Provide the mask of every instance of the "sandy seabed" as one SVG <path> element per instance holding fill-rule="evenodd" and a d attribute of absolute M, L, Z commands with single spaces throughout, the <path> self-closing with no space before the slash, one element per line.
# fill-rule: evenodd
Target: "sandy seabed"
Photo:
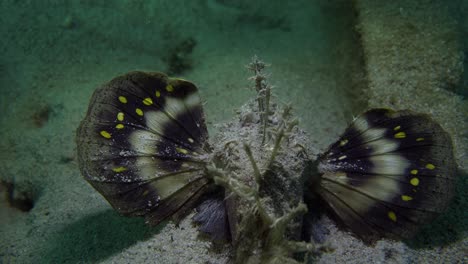
<path fill-rule="evenodd" d="M 118 216 L 107 203 L 80 175 L 75 156 L 75 130 L 85 114 L 90 97 L 96 87 L 116 76 L 132 70 L 168 71 L 196 83 L 203 99 L 210 135 L 217 133 L 216 125 L 234 118 L 236 110 L 255 94 L 250 88 L 246 66 L 254 54 L 271 64 L 269 82 L 274 85 L 275 100 L 280 103 L 291 103 L 303 129 L 308 132 L 317 149 L 323 150 L 338 137 L 352 118 L 369 107 L 409 108 L 430 113 L 452 134 L 456 145 L 456 158 L 462 168 L 467 169 L 467 116 L 466 88 L 453 87 L 465 84 L 463 66 L 464 43 L 458 39 L 459 30 L 466 36 L 468 25 L 467 15 L 453 18 L 451 11 L 456 10 L 462 13 L 468 10 L 466 1 L 460 1 L 460 8 L 444 7 L 437 1 L 414 1 L 409 5 L 400 0 L 388 5 L 375 1 L 304 1 L 242 1 L 232 2 L 217 0 L 191 1 L 61 1 L 5 0 L 0 3 L 1 14 L 0 105 L 1 114 L 0 167 L 0 263 L 221 263 L 227 261 L 227 252 L 210 252 L 210 243 L 200 239 L 189 215 L 177 228 L 170 222 L 154 228 L 146 227 L 143 220 Z M 460 169 L 458 194 L 447 213 L 412 241 L 398 242 L 382 240 L 371 248 L 339 228 L 326 215 L 319 221 L 335 251 L 319 258 L 318 263 L 466 263 L 468 219 L 467 215 L 466 172 Z M 433 62 L 444 67 L 428 67 L 431 58 L 440 58 Z M 407 45 L 408 38 L 425 46 Z M 417 59 L 422 60 L 408 68 L 401 67 Z M 424 49 L 434 35 L 439 40 Z M 193 49 L 185 47 L 186 41 L 194 41 Z M 425 79 L 424 88 L 419 88 L 419 79 Z M 438 15 L 430 16 L 436 8 Z"/>

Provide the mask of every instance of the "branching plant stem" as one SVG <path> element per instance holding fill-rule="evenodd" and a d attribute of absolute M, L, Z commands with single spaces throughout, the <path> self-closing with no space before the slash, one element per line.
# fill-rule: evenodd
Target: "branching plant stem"
<path fill-rule="evenodd" d="M 261 124 L 262 144 L 265 144 L 266 138 L 267 132 L 266 134 L 268 124 L 268 120 L 270 109 L 269 105 L 270 101 L 271 93 L 271 87 L 266 81 L 266 77 L 263 71 L 267 65 L 263 61 L 259 60 L 257 56 L 254 56 L 251 63 L 248 66 L 249 70 L 250 70 L 255 74 L 250 79 L 254 81 L 255 85 L 255 89 L 257 92 L 257 97 L 258 107 L 260 115 Z"/>

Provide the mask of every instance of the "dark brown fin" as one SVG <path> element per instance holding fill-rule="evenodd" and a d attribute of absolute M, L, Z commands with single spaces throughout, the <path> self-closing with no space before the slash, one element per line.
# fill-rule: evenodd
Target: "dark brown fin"
<path fill-rule="evenodd" d="M 178 79 L 173 79 L 161 73 L 132 72 L 116 78 L 96 90 L 91 99 L 87 114 L 77 131 L 76 140 L 78 151 L 79 167 L 86 180 L 107 199 L 120 214 L 146 216 L 150 223 L 155 224 L 173 215 L 178 215 L 192 208 L 187 208 L 211 182 L 206 178 L 204 173 L 209 149 L 207 142 L 208 135 L 201 103 L 196 87 L 190 82 Z"/>
<path fill-rule="evenodd" d="M 227 242 L 231 240 L 230 228 L 229 225 L 228 218 L 225 206 L 224 195 L 219 195 L 217 196 L 213 196 L 207 199 L 197 207 L 197 214 L 193 218 L 194 221 L 200 225 L 199 230 L 208 235 L 212 241 L 220 243 Z"/>
<path fill-rule="evenodd" d="M 454 194 L 454 187 L 456 168 L 450 136 L 433 120 L 427 115 L 406 111 L 394 111 L 386 109 L 373 109 L 357 117 L 340 138 L 319 158 L 319 171 L 323 174 L 318 192 L 345 225 L 365 240 L 372 241 L 382 237 L 399 238 L 410 238 L 425 224 L 432 220 L 445 210 Z"/>

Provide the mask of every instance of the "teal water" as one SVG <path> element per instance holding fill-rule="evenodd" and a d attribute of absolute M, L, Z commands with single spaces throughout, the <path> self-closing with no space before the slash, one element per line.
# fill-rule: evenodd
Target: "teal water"
<path fill-rule="evenodd" d="M 82 179 L 77 164 L 75 140 L 75 131 L 85 114 L 91 96 L 96 87 L 121 74 L 134 70 L 160 71 L 192 81 L 198 86 L 204 105 L 210 136 L 218 131 L 217 125 L 235 118 L 235 111 L 254 96 L 246 66 L 255 54 L 270 65 L 268 78 L 278 103 L 290 103 L 316 149 L 321 151 L 337 138 L 354 116 L 370 107 L 412 108 L 435 115 L 438 121 L 442 120 L 456 143 L 456 154 L 461 179 L 455 199 L 447 214 L 426 229 L 413 241 L 381 243 L 371 248 L 339 229 L 330 236 L 337 251 L 317 260 L 322 263 L 374 261 L 407 263 L 416 262 L 466 261 L 467 235 L 466 155 L 468 119 L 467 88 L 467 61 L 468 1 L 455 1 L 448 6 L 440 1 L 397 1 L 391 4 L 383 4 L 379 1 L 243 1 L 207 0 L 193 1 L 133 0 L 97 1 L 23 1 L 5 0 L 0 3 L 1 24 L 0 93 L 0 195 L 0 263 L 214 263 L 226 261 L 226 252 L 210 252 L 208 243 L 197 240 L 197 232 L 188 220 L 182 223 L 183 230 L 167 224 L 153 228 L 146 227 L 141 219 L 119 217 L 98 193 Z M 411 54 L 407 41 L 421 32 L 421 46 Z M 423 41 L 427 31 L 440 37 L 429 48 Z M 432 70 L 424 75 L 412 74 L 418 66 Z M 412 87 L 392 88 L 389 83 L 399 86 L 401 82 L 411 83 Z M 399 72 L 403 79 L 388 83 L 381 80 L 394 78 Z M 405 69 L 404 59 L 410 57 L 415 64 Z M 437 94 L 426 88 L 441 89 Z M 433 237 L 434 230 L 444 234 Z M 326 226 L 334 224 L 324 220 Z"/>

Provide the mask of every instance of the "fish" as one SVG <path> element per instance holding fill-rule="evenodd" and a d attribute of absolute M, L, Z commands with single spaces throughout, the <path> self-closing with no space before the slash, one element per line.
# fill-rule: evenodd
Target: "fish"
<path fill-rule="evenodd" d="M 405 239 L 413 237 L 423 225 L 429 223 L 446 209 L 455 193 L 456 169 L 452 142 L 449 134 L 435 121 L 429 115 L 406 110 L 397 111 L 389 109 L 379 108 L 369 110 L 358 116 L 354 120 L 336 142 L 332 144 L 318 159 L 318 170 L 321 175 L 318 185 L 313 188 L 340 221 L 365 241 L 372 242 L 382 238 Z"/>
<path fill-rule="evenodd" d="M 235 179 L 226 168 L 233 167 L 245 171 L 248 160 L 237 166 L 228 165 L 229 158 L 237 155 L 226 153 L 233 142 L 222 136 L 228 142 L 219 142 L 218 154 L 210 145 L 204 112 L 198 89 L 193 83 L 158 72 L 133 71 L 117 77 L 99 87 L 92 96 L 85 116 L 77 130 L 76 139 L 79 169 L 85 180 L 101 194 L 117 212 L 125 216 L 141 216 L 149 225 L 157 225 L 169 219 L 179 222 L 196 207 L 198 211 L 193 219 L 200 227 L 200 231 L 209 234 L 213 240 L 231 241 L 237 238 L 263 238 L 265 233 L 285 232 L 287 223 L 274 232 L 266 223 L 262 234 L 240 233 L 261 231 L 252 227 L 232 228 L 242 223 L 242 212 L 249 212 L 247 224 L 267 220 L 273 222 L 284 217 L 271 215 L 261 218 L 258 214 L 259 208 L 268 211 L 262 201 L 277 201 L 286 198 L 299 204 L 292 217 L 304 212 L 303 197 L 293 197 L 309 193 L 317 194 L 332 214 L 362 240 L 372 242 L 382 238 L 401 239 L 413 237 L 422 226 L 432 221 L 446 209 L 455 193 L 456 165 L 450 135 L 429 115 L 406 110 L 394 110 L 381 108 L 371 109 L 357 116 L 335 143 L 331 144 L 316 160 L 302 155 L 305 143 L 295 145 L 295 150 L 281 150 L 278 155 L 288 153 L 295 157 L 295 162 L 305 162 L 297 167 L 301 170 L 314 163 L 319 174 L 299 172 L 293 183 L 296 193 L 283 194 L 283 186 L 268 186 L 282 181 L 277 179 L 263 179 L 264 175 L 289 175 L 279 164 L 287 164 L 288 155 L 281 156 L 282 163 L 264 157 L 277 157 L 266 148 L 258 147 L 260 160 L 271 160 L 266 168 L 257 168 L 252 154 L 248 155 L 258 179 Z M 240 195 L 237 205 L 252 206 L 242 209 L 232 205 L 234 192 L 250 197 L 245 202 Z M 298 142 L 292 133 L 304 133 L 290 129 L 284 142 Z M 282 114 L 276 114 L 280 127 L 288 123 Z M 235 149 L 240 153 L 251 151 L 244 141 L 244 148 Z M 252 119 L 250 126 L 256 125 L 260 130 L 260 123 Z M 239 143 L 246 140 L 239 133 Z M 218 175 L 218 185 L 214 179 L 213 173 Z M 245 254 L 255 254 L 244 248 Z M 285 243 L 275 240 L 279 247 Z M 302 174 L 309 178 L 302 181 Z M 275 233 L 275 237 L 286 236 Z M 235 190 L 241 186 L 243 190 Z"/>

